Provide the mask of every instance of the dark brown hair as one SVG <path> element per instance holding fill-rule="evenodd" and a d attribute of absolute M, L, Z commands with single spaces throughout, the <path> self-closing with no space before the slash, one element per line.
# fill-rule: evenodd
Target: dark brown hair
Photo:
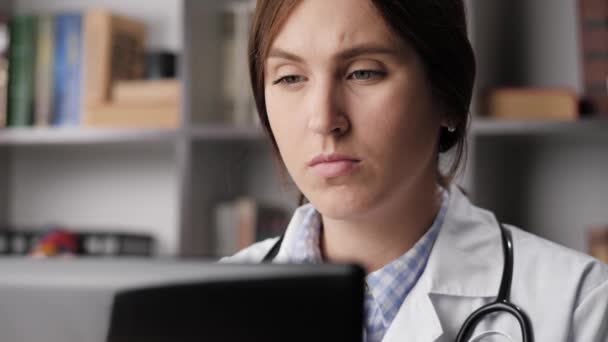
<path fill-rule="evenodd" d="M 445 128 L 440 128 L 439 149 L 438 154 L 452 150 L 454 151 L 452 162 L 446 174 L 437 171 L 438 183 L 446 187 L 455 176 L 465 156 L 469 111 L 475 75 L 475 61 L 472 48 L 468 39 L 464 5 L 462 0 L 369 0 L 397 36 L 411 44 L 422 60 L 436 100 L 442 105 L 446 121 L 456 128 L 455 132 L 450 132 Z M 266 109 L 264 87 L 264 68 L 266 59 L 272 44 L 289 15 L 301 0 L 258 0 L 249 41 L 249 63 L 252 88 L 260 120 L 271 140 L 277 157 L 281 160 L 277 144 L 270 126 Z"/>

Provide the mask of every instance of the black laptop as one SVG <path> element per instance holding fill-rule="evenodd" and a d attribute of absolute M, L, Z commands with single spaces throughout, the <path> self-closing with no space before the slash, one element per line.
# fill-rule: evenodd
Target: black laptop
<path fill-rule="evenodd" d="M 278 265 L 274 264 L 248 265 L 206 264 L 200 266 L 200 279 L 169 285 L 141 287 L 120 291 L 114 297 L 107 342 L 140 341 L 212 341 L 233 342 L 256 341 L 272 342 L 303 341 L 362 341 L 364 273 L 360 267 L 341 265 Z"/>

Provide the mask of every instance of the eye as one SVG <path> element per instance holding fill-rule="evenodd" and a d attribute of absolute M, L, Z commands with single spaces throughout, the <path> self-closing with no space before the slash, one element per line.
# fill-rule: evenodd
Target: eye
<path fill-rule="evenodd" d="M 304 81 L 304 77 L 295 75 L 288 75 L 280 78 L 272 83 L 274 85 L 283 83 L 287 85 L 293 85 L 297 83 Z"/>
<path fill-rule="evenodd" d="M 348 75 L 348 79 L 353 79 L 357 80 L 366 81 L 375 78 L 379 78 L 385 75 L 385 73 L 380 71 L 372 70 L 357 70 Z"/>

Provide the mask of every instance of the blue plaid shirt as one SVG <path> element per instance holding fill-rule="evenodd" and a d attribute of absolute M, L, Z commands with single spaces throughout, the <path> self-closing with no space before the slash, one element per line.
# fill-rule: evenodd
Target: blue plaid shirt
<path fill-rule="evenodd" d="M 365 311 L 365 342 L 376 342 L 381 341 L 407 295 L 417 282 L 424 270 L 433 245 L 443 221 L 447 209 L 449 196 L 448 191 L 442 189 L 441 207 L 430 228 L 414 246 L 404 254 L 390 263 L 366 276 L 367 292 L 366 290 L 364 307 Z M 295 242 L 291 249 L 290 262 L 297 263 L 323 263 L 319 245 L 321 228 L 321 217 L 312 205 L 308 204 L 309 208 L 306 213 L 301 225 L 297 227 Z"/>

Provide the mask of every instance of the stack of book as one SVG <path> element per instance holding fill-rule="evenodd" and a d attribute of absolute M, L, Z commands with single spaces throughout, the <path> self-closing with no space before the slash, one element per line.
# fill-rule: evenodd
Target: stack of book
<path fill-rule="evenodd" d="M 579 115 L 578 102 L 578 95 L 573 91 L 568 89 L 550 88 L 523 88 L 498 88 L 490 92 L 486 100 L 487 106 L 487 112 L 490 117 L 494 119 L 531 120 L 564 120 L 569 121 L 578 119 Z"/>
<path fill-rule="evenodd" d="M 274 237 L 280 236 L 286 228 L 289 221 L 289 214 L 284 209 L 274 206 L 266 204 L 262 204 L 251 198 L 240 198 L 233 201 L 221 203 L 215 208 L 214 254 L 218 256 L 226 256 L 231 255 L 255 242 Z"/>
<path fill-rule="evenodd" d="M 4 84 L 4 78 L 0 77 L 0 107 L 2 119 L 0 123 L 9 127 L 46 126 L 176 127 L 177 123 L 177 95 L 160 105 L 156 103 L 150 103 L 149 99 L 157 99 L 159 92 L 166 101 L 165 91 L 170 87 L 169 92 L 176 93 L 178 85 L 175 80 L 156 85 L 160 81 L 144 81 L 145 67 L 145 52 L 144 47 L 146 28 L 144 23 L 132 18 L 123 17 L 102 9 L 95 9 L 80 13 L 67 13 L 55 15 L 18 15 L 7 20 L 0 18 L 0 71 L 8 73 L 8 83 Z M 139 87 L 143 81 L 148 92 L 143 101 Z M 121 88 L 120 102 L 113 101 L 116 86 Z M 136 84 L 126 83 L 134 80 L 141 82 Z M 6 92 L 6 107 L 2 104 Z M 4 40 L 11 42 L 3 45 Z"/>
<path fill-rule="evenodd" d="M 579 17 L 581 41 L 583 75 L 585 90 L 585 97 L 589 102 L 593 111 L 601 116 L 608 118 L 608 1 L 602 0 L 579 0 Z"/>
<path fill-rule="evenodd" d="M 220 50 L 222 63 L 221 68 L 222 76 L 221 99 L 221 107 L 226 122 L 235 126 L 250 126 L 258 124 L 257 112 L 251 91 L 247 54 L 249 32 L 252 22 L 252 18 L 255 7 L 255 1 L 247 1 L 243 2 L 232 2 L 225 6 L 221 16 L 220 39 L 221 45 Z"/>

